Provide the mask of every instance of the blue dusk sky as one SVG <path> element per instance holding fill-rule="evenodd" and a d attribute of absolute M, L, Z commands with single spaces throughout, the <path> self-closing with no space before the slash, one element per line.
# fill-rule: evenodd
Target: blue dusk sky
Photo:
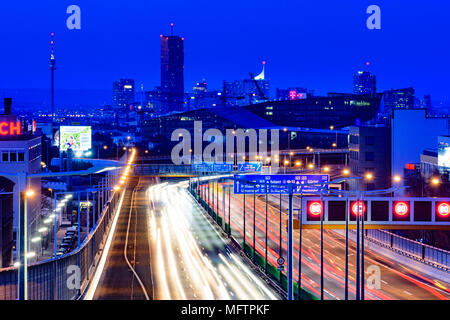
<path fill-rule="evenodd" d="M 440 0 L 423 1 L 411 0 L 370 1 L 360 0 L 325 1 L 247 0 L 243 1 L 189 0 L 158 1 L 144 0 L 110 1 L 76 0 L 0 1 L 0 34 L 2 46 L 0 53 L 0 88 L 46 88 L 50 86 L 48 62 L 50 54 L 50 33 L 55 31 L 55 53 L 57 61 L 56 87 L 60 89 L 94 90 L 111 90 L 113 80 L 121 78 L 135 78 L 137 85 L 143 83 L 147 91 L 160 83 L 160 34 L 170 34 L 170 22 L 175 22 L 175 34 L 185 37 L 185 89 L 190 91 L 196 82 L 205 79 L 211 89 L 221 89 L 222 80 L 242 79 L 261 71 L 261 60 L 267 60 L 266 77 L 270 80 L 271 88 L 297 86 L 315 90 L 317 94 L 352 91 L 352 74 L 358 70 L 367 68 L 364 63 L 370 62 L 369 70 L 377 74 L 378 90 L 415 86 L 418 99 L 430 93 L 434 100 L 450 101 L 449 87 L 450 61 L 450 1 Z M 81 7 L 81 30 L 68 30 L 66 26 L 67 7 L 73 3 Z M 381 30 L 370 30 L 366 28 L 367 7 L 374 4 L 381 8 Z"/>

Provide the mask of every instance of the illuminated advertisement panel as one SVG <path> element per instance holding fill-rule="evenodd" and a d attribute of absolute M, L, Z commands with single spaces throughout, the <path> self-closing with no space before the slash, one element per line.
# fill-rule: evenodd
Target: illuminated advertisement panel
<path fill-rule="evenodd" d="M 91 136 L 92 134 L 90 126 L 60 126 L 60 151 L 67 151 L 69 148 L 74 151 L 85 151 L 91 149 L 91 143 L 92 145 Z"/>

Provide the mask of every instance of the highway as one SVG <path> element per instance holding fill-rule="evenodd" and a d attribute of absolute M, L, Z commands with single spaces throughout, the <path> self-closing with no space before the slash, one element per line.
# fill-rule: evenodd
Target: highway
<path fill-rule="evenodd" d="M 449 283 L 443 283 L 405 266 L 389 260 L 373 251 L 366 250 L 365 259 L 365 267 L 372 265 L 379 266 L 381 273 L 381 289 L 370 289 L 366 287 L 365 299 L 402 300 L 417 299 L 430 300 L 437 299 L 448 300 L 450 296 Z M 324 232 L 324 293 L 325 299 L 344 299 L 345 247 L 345 238 L 332 230 Z M 320 230 L 303 230 L 302 261 L 302 287 L 315 295 L 320 297 Z M 246 195 L 246 242 L 253 244 L 253 232 L 257 235 L 255 241 L 258 252 L 264 257 L 265 253 L 265 196 L 257 196 L 254 216 L 253 195 Z M 231 217 L 232 235 L 239 241 L 243 242 L 243 196 L 231 194 L 231 203 L 229 204 L 227 190 L 225 199 L 225 207 L 223 204 L 222 186 L 220 186 L 218 196 L 213 200 L 217 211 L 217 197 L 219 201 L 219 215 L 223 217 L 225 208 L 226 218 L 228 223 L 228 208 L 231 208 Z M 280 231 L 279 196 L 273 196 L 269 198 L 268 213 L 268 261 L 274 265 L 280 254 Z M 349 299 L 355 299 L 355 245 L 350 240 L 349 253 Z M 287 198 L 282 196 L 282 219 L 281 255 L 286 261 L 287 236 L 286 232 L 287 206 Z M 299 231 L 294 231 L 294 279 L 298 280 L 299 240 Z M 253 231 L 253 221 L 255 217 L 256 229 Z M 213 205 L 211 195 L 209 204 Z M 206 192 L 205 185 L 201 191 Z"/>
<path fill-rule="evenodd" d="M 247 299 L 282 299 L 279 295 L 253 270 L 230 244 L 228 239 L 222 237 L 209 219 L 187 191 L 187 182 L 175 183 L 158 183 L 150 178 L 135 178 L 128 186 L 123 205 L 112 237 L 111 246 L 106 258 L 98 284 L 94 284 L 92 299 L 126 299 L 137 300 L 150 299 L 161 300 L 208 299 L 212 300 Z"/>

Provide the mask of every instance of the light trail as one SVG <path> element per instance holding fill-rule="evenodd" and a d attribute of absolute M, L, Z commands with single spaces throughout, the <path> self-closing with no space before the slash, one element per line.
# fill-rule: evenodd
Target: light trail
<path fill-rule="evenodd" d="M 240 257 L 227 256 L 226 252 L 234 251 L 214 228 L 188 193 L 186 189 L 186 183 L 178 184 L 160 184 L 152 186 L 147 190 L 147 196 L 150 204 L 148 233 L 153 233 L 157 230 L 157 238 L 150 236 L 152 247 L 156 247 L 156 253 L 152 266 L 155 287 L 161 289 L 155 298 L 159 299 L 281 299 L 265 282 L 258 280 L 258 276 L 255 271 L 245 266 L 243 261 L 238 264 Z"/>

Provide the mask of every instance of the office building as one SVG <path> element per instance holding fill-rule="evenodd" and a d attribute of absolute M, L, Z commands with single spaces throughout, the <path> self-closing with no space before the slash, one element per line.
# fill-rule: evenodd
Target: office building
<path fill-rule="evenodd" d="M 387 90 L 383 92 L 384 109 L 384 113 L 391 113 L 393 109 L 414 109 L 415 105 L 415 92 L 414 88 L 410 87 L 409 88 L 399 89 L 395 89 Z"/>
<path fill-rule="evenodd" d="M 368 71 L 358 71 L 357 73 L 353 75 L 353 90 L 354 94 L 372 95 L 376 93 L 376 76 Z"/>
<path fill-rule="evenodd" d="M 364 178 L 366 174 L 370 173 L 373 177 L 369 182 L 363 179 L 353 181 L 349 184 L 355 189 L 362 190 L 385 189 L 390 187 L 391 180 L 390 165 L 390 127 L 379 125 L 368 125 L 366 126 L 351 126 L 349 129 L 349 164 L 352 176 Z"/>
<path fill-rule="evenodd" d="M 270 86 L 269 82 L 266 78 L 265 71 L 265 61 L 262 62 L 263 68 L 260 74 L 254 77 L 252 73 L 249 78 L 229 82 L 227 81 L 223 81 L 223 100 L 225 105 L 230 106 L 243 106 L 261 103 L 270 100 Z"/>
<path fill-rule="evenodd" d="M 408 164 L 416 164 L 420 163 L 422 154 L 425 150 L 436 149 L 438 141 L 438 137 L 449 135 L 450 131 L 450 116 L 428 117 L 426 109 L 394 109 L 392 113 L 391 120 L 391 171 L 393 175 L 402 175 L 405 169 Z"/>
<path fill-rule="evenodd" d="M 306 99 L 308 96 L 308 91 L 306 88 L 296 87 L 290 87 L 292 88 L 283 89 L 277 88 L 276 91 L 276 100 L 293 100 Z"/>
<path fill-rule="evenodd" d="M 161 41 L 161 89 L 163 100 L 163 108 L 162 113 L 168 113 L 176 111 L 183 111 L 184 107 L 184 38 L 172 35 L 168 36 L 164 35 L 160 35 Z"/>
<path fill-rule="evenodd" d="M 135 103 L 135 84 L 133 79 L 121 79 L 113 83 L 113 108 L 121 110 L 130 110 L 131 106 Z"/>
<path fill-rule="evenodd" d="M 191 96 L 188 96 L 188 109 L 208 108 L 215 107 L 220 107 L 223 105 L 222 98 L 222 92 L 214 90 L 212 91 L 208 91 L 206 81 L 202 81 L 197 83 L 193 88 L 193 92 Z"/>
<path fill-rule="evenodd" d="M 328 128 L 332 125 L 336 127 L 343 127 L 355 124 L 359 122 L 367 121 L 373 118 L 374 111 L 379 109 L 380 96 L 360 95 L 333 93 L 329 93 L 328 96 L 312 96 L 305 99 L 293 100 L 271 101 L 245 106 L 246 109 L 271 122 L 278 126 L 318 128 Z"/>
<path fill-rule="evenodd" d="M 11 176 L 0 176 L 0 192 L 13 192 L 12 202 L 8 196 L 2 196 L 0 200 L 0 209 L 1 213 L 0 224 L 2 242 L 2 258 L 7 260 L 11 255 L 11 248 L 15 248 L 14 242 L 17 238 L 19 223 L 19 187 L 17 174 L 22 173 L 33 174 L 41 172 L 41 136 L 34 134 L 34 126 L 12 114 L 11 109 L 11 99 L 7 98 L 5 101 L 5 111 L 0 117 L 0 172 L 11 174 Z M 40 222 L 41 190 L 41 183 L 39 178 L 34 178 L 29 180 L 29 188 L 34 191 L 34 196 L 28 198 L 27 208 L 28 216 L 28 230 L 29 234 L 35 233 Z M 3 266 L 7 265 L 8 261 L 3 260 Z"/>

